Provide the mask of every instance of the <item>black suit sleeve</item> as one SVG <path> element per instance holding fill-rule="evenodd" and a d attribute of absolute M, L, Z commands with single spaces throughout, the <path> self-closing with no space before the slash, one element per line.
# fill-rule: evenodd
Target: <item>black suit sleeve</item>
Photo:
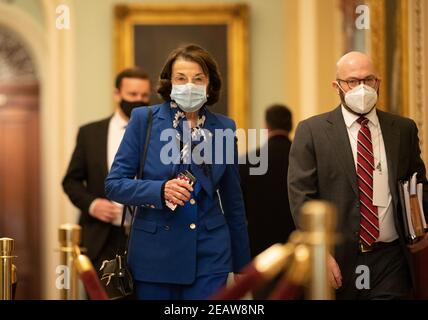
<path fill-rule="evenodd" d="M 414 121 L 412 121 L 412 142 L 411 167 L 410 171 L 409 176 L 416 172 L 417 172 L 418 183 L 423 183 L 423 207 L 426 221 L 428 222 L 428 182 L 426 176 L 426 168 L 423 161 L 421 157 L 421 152 L 419 142 L 418 133 L 418 129 Z"/>
<path fill-rule="evenodd" d="M 295 137 L 291 146 L 289 158 L 288 177 L 288 193 L 291 212 L 296 226 L 299 226 L 299 215 L 300 209 L 305 202 L 319 198 L 318 197 L 317 165 L 311 130 L 305 122 L 301 122 L 296 129 Z"/>
<path fill-rule="evenodd" d="M 90 204 L 97 198 L 88 192 L 86 187 L 87 177 L 87 166 L 84 141 L 84 130 L 79 129 L 76 146 L 71 158 L 67 172 L 63 180 L 62 185 L 65 192 L 68 196 L 71 202 L 84 213 L 88 213 Z"/>
<path fill-rule="evenodd" d="M 240 179 L 241 183 L 240 183 L 244 201 L 244 205 L 247 206 L 246 199 L 247 201 L 247 195 L 246 188 L 247 188 L 249 184 L 247 177 L 247 175 L 249 168 L 246 163 L 244 164 L 239 164 L 239 171 Z M 246 210 L 247 218 L 250 211 Z M 246 157 L 247 157 L 246 153 L 245 156 Z"/>

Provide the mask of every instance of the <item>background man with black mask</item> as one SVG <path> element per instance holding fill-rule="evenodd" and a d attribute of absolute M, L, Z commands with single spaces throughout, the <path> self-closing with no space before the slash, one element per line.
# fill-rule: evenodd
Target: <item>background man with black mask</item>
<path fill-rule="evenodd" d="M 73 204 L 80 209 L 81 213 L 79 223 L 82 227 L 82 246 L 87 249 L 87 253 L 95 267 L 99 269 L 104 260 L 113 258 L 116 250 L 118 241 L 123 237 L 123 233 L 119 228 L 122 211 L 122 206 L 106 199 L 104 189 L 104 181 L 110 169 L 116 153 L 124 134 L 132 109 L 141 106 L 148 106 L 150 99 L 151 87 L 148 75 L 142 70 L 138 68 L 131 68 L 121 72 L 116 76 L 114 97 L 117 104 L 114 114 L 108 118 L 85 125 L 80 128 L 77 137 L 77 142 L 66 174 L 63 180 L 63 188 Z"/>

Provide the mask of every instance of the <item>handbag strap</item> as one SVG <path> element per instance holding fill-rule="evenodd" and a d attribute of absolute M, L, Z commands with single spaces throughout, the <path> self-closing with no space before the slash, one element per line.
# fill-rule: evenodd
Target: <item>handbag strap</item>
<path fill-rule="evenodd" d="M 144 172 L 144 167 L 147 155 L 149 144 L 152 125 L 153 112 L 151 107 L 149 105 L 148 109 L 148 113 L 145 139 L 144 148 L 140 162 L 139 171 L 136 179 L 142 179 Z M 122 217 L 121 222 L 121 227 L 124 231 L 124 224 L 127 212 L 129 211 L 131 218 L 131 227 L 133 222 L 137 207 L 138 206 L 133 206 L 125 205 L 123 209 Z M 122 252 L 126 258 L 127 250 L 129 242 L 130 234 L 126 238 L 126 243 L 122 242 L 122 244 L 119 248 L 118 252 L 119 256 Z"/>
<path fill-rule="evenodd" d="M 148 114 L 147 125 L 145 141 L 143 153 L 140 164 L 139 175 L 138 173 L 137 179 L 142 179 L 144 172 L 144 165 L 146 160 L 149 144 L 151 132 L 152 124 L 152 116 L 153 112 L 151 106 L 147 107 L 149 109 Z"/>

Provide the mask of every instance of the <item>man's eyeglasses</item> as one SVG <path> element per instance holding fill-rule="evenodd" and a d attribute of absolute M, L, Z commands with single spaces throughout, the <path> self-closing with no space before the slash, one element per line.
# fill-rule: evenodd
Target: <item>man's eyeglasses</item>
<path fill-rule="evenodd" d="M 363 83 L 368 86 L 373 87 L 371 88 L 376 88 L 376 87 L 378 83 L 379 79 L 373 76 L 369 76 L 368 78 L 362 79 L 353 78 L 346 80 L 341 79 L 337 79 L 338 82 L 341 87 L 342 85 L 342 83 L 346 83 L 349 88 L 352 89 Z"/>

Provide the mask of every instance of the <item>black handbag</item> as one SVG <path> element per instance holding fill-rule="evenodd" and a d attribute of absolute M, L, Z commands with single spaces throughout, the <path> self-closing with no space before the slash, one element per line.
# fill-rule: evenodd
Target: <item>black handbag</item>
<path fill-rule="evenodd" d="M 105 260 L 102 265 L 99 271 L 100 280 L 104 287 L 108 296 L 111 300 L 124 299 L 132 296 L 134 288 L 132 275 L 127 266 L 127 257 L 130 234 L 129 236 L 124 238 L 119 244 L 116 256 L 111 260 Z M 149 144 L 152 124 L 152 111 L 151 107 L 148 107 L 149 111 L 148 112 L 147 126 L 144 149 L 141 159 L 139 171 L 137 179 L 141 179 L 143 176 L 143 172 Z M 127 212 L 131 215 L 131 227 L 136 211 L 137 207 L 133 205 L 133 207 L 125 205 L 123 209 L 121 224 L 121 229 L 125 230 L 124 224 Z"/>

